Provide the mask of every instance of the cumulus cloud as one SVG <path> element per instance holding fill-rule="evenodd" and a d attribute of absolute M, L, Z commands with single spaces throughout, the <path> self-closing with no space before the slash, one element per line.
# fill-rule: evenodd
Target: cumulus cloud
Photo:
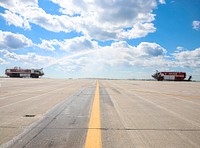
<path fill-rule="evenodd" d="M 121 42 L 115 42 L 111 44 L 111 46 L 100 47 L 93 49 L 82 51 L 77 52 L 73 54 L 62 58 L 51 64 L 55 65 L 59 65 L 63 67 L 68 66 L 73 67 L 73 69 L 76 69 L 90 71 L 96 69 L 105 70 L 105 68 L 123 66 L 144 66 L 146 67 L 154 65 L 163 65 L 167 63 L 164 56 L 165 56 L 166 50 L 166 49 L 155 43 L 151 43 L 143 42 L 137 46 L 132 46 L 128 44 L 128 43 L 124 41 L 119 41 Z M 53 65 L 49 65 L 47 66 L 51 66 Z"/>
<path fill-rule="evenodd" d="M 178 46 L 175 51 L 175 53 L 178 53 L 186 50 L 186 48 Z"/>
<path fill-rule="evenodd" d="M 147 34 L 155 31 L 155 27 L 151 23 L 154 19 L 154 14 L 152 14 L 152 10 L 156 7 L 156 1 L 152 0 L 144 1 L 146 2 L 140 1 L 131 0 L 126 1 L 122 1 L 118 0 L 109 2 L 107 1 L 94 0 L 94 1 L 84 3 L 80 6 L 74 3 L 72 8 L 76 8 L 71 13 L 76 11 L 81 15 L 82 20 L 80 24 L 80 28 L 84 34 L 96 39 L 103 40 L 117 40 L 124 39 L 128 37 L 129 39 L 134 38 L 138 38 L 146 36 Z M 63 9 L 67 9 L 66 5 L 65 5 L 59 0 L 54 0 L 54 2 L 57 2 Z"/>
<path fill-rule="evenodd" d="M 19 54 L 17 54 L 13 52 L 11 52 L 7 50 L 0 50 L 0 52 L 6 60 L 12 61 L 19 62 L 23 65 L 21 66 L 27 65 L 33 67 L 45 67 L 47 64 L 48 63 L 54 62 L 56 59 L 52 57 L 46 56 L 42 56 L 35 53 Z"/>
<path fill-rule="evenodd" d="M 178 52 L 180 53 L 175 53 L 174 55 L 177 60 L 199 60 L 200 62 L 199 58 L 200 60 L 200 48 L 197 48 L 197 49 L 190 51 L 186 50 L 188 51 Z"/>
<path fill-rule="evenodd" d="M 166 4 L 166 1 L 164 0 L 159 0 L 160 4 Z"/>
<path fill-rule="evenodd" d="M 167 50 L 159 45 L 155 43 L 141 42 L 137 47 L 138 51 L 139 49 L 140 54 L 153 57 L 161 56 L 167 53 Z"/>
<path fill-rule="evenodd" d="M 36 7 L 27 8 L 27 12 L 24 14 L 26 18 L 27 17 L 28 17 L 30 22 L 40 26 L 46 29 L 47 30 L 54 32 L 62 32 L 60 31 L 66 32 L 70 32 L 74 30 L 75 30 L 75 26 L 72 20 L 72 18 L 66 15 L 62 15 L 62 16 L 47 14 L 43 9 Z M 35 15 L 32 15 L 33 14 Z"/>
<path fill-rule="evenodd" d="M 144 37 L 149 33 L 152 33 L 156 31 L 156 29 L 152 23 L 143 23 L 145 24 L 138 23 L 140 24 L 135 24 L 132 29 L 128 30 L 124 30 L 118 34 L 119 38 L 123 38 L 122 39 L 126 38 L 130 39 Z"/>
<path fill-rule="evenodd" d="M 49 31 L 58 32 L 64 31 L 65 32 L 69 32 L 75 29 L 72 27 L 74 26 L 72 21 L 71 18 L 66 15 L 59 16 L 57 15 L 51 15 L 46 13 L 43 9 L 38 6 L 38 1 L 36 0 L 31 1 L 31 0 L 24 1 L 18 0 L 9 0 L 7 1 L 2 1 L 0 2 L 0 6 L 1 6 L 7 9 L 4 14 L 1 14 L 6 20 L 10 26 L 12 24 L 18 27 L 21 27 L 26 29 L 30 29 L 30 23 L 33 23 L 42 27 Z"/>
<path fill-rule="evenodd" d="M 38 47 L 42 49 L 44 49 L 48 51 L 55 51 L 55 47 L 54 46 L 58 45 L 58 40 L 54 39 L 56 40 L 46 40 L 42 39 L 41 41 L 43 42 L 40 44 L 38 44 Z"/>
<path fill-rule="evenodd" d="M 19 7 L 24 6 L 22 7 L 29 6 L 33 7 L 38 6 L 38 0 L 1 0 L 0 5 L 0 6 L 8 8 L 11 8 L 12 10 L 15 9 L 20 9 Z M 19 6 L 18 8 L 17 6 L 16 8 L 17 4 L 21 4 Z"/>
<path fill-rule="evenodd" d="M 42 27 L 50 31 L 57 32 L 69 32 L 74 31 L 83 33 L 86 36 L 94 39 L 101 40 L 122 40 L 128 38 L 130 39 L 143 37 L 151 33 L 157 31 L 153 23 L 155 15 L 153 13 L 153 9 L 157 8 L 157 4 L 156 0 L 127 0 L 123 1 L 119 0 L 112 1 L 100 0 L 85 0 L 76 2 L 72 0 L 65 1 L 61 0 L 52 0 L 52 2 L 60 6 L 60 11 L 63 15 L 55 15 L 47 14 L 43 9 L 39 7 L 37 0 L 31 1 L 23 1 L 17 0 L 13 1 L 9 0 L 10 1 L 1 1 L 0 6 L 1 6 L 7 9 L 2 15 L 6 20 L 10 24 L 27 29 L 30 29 L 30 23 L 33 23 Z"/>
<path fill-rule="evenodd" d="M 183 51 L 178 53 L 174 53 L 173 56 L 174 56 L 176 61 L 178 62 L 180 66 L 185 67 L 191 67 L 200 68 L 200 48 L 197 48 L 197 49 L 189 51 L 190 50 Z"/>
<path fill-rule="evenodd" d="M 96 49 L 92 50 L 81 51 L 57 60 L 52 64 L 60 67 L 60 69 L 64 69 L 69 66 L 71 71 L 79 71 L 86 72 L 89 74 L 93 72 L 93 70 L 101 72 L 107 70 L 118 67 L 121 67 L 129 69 L 139 67 L 155 69 L 168 69 L 180 67 L 185 68 L 200 68 L 200 48 L 195 49 L 190 51 L 180 50 L 179 52 L 175 52 L 169 56 L 167 54 L 167 50 L 158 44 L 154 43 L 143 42 L 136 46 L 132 46 L 128 44 L 128 43 L 124 41 L 116 42 L 111 44 L 111 46 L 100 47 Z M 52 66 L 51 64 L 47 66 Z"/>
<path fill-rule="evenodd" d="M 96 48 L 98 48 L 98 43 L 96 41 L 92 41 L 92 40 L 83 36 L 79 37 L 76 37 L 71 39 L 67 39 L 60 41 L 56 39 L 50 40 L 42 40 L 42 43 L 37 46 L 39 47 L 50 51 L 54 51 L 56 46 L 60 48 L 59 49 L 70 52 L 75 52 L 83 50 L 88 50 Z"/>
<path fill-rule="evenodd" d="M 109 46 L 100 47 L 96 42 L 84 37 L 76 37 L 78 38 L 64 40 L 60 41 L 56 40 L 52 40 L 48 41 L 46 40 L 44 41 L 53 46 L 59 46 L 60 49 L 68 52 L 67 56 L 61 57 L 58 59 L 53 59 L 44 66 L 44 68 L 52 67 L 56 67 L 57 70 L 63 70 L 66 72 L 76 72 L 74 71 L 84 72 L 89 74 L 93 71 L 100 71 L 109 70 L 112 68 L 121 66 L 124 67 L 132 67 L 137 66 L 141 67 L 141 66 L 145 67 L 154 66 L 168 66 L 169 62 L 165 57 L 166 51 L 163 47 L 155 43 L 143 42 L 137 46 L 133 46 L 129 45 L 126 41 L 120 41 L 114 42 Z M 14 53 L 9 53 L 9 57 L 15 60 L 15 59 L 20 60 L 15 56 L 10 56 Z M 7 57 L 8 55 L 4 53 L 4 57 Z"/>
<path fill-rule="evenodd" d="M 30 29 L 30 25 L 27 19 L 22 17 L 23 16 L 17 15 L 17 14 L 10 11 L 6 10 L 4 14 L 0 14 L 2 16 L 5 18 L 8 24 L 9 25 L 13 24 L 14 26 L 19 27 L 26 29 Z"/>
<path fill-rule="evenodd" d="M 193 21 L 192 25 L 193 27 L 194 28 L 192 29 L 199 30 L 200 26 L 200 21 Z"/>
<path fill-rule="evenodd" d="M 8 62 L 1 58 L 0 59 L 0 65 L 4 65 L 9 63 Z"/>
<path fill-rule="evenodd" d="M 84 37 L 74 37 L 76 38 L 69 39 L 65 39 L 63 43 L 62 41 L 61 49 L 63 50 L 75 52 L 74 51 L 86 50 L 93 49 L 98 47 L 98 43 L 95 41 L 91 41 L 91 40 Z"/>
<path fill-rule="evenodd" d="M 9 32 L 4 32 L 0 30 L 0 49 L 14 49 L 25 48 L 30 46 L 33 45 L 32 41 L 24 36 L 25 35 L 20 34 L 16 34 Z"/>

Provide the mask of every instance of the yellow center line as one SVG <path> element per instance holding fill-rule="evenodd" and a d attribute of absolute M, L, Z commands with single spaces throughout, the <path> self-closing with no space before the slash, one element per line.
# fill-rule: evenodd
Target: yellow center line
<path fill-rule="evenodd" d="M 101 129 L 100 120 L 100 104 L 99 87 L 99 82 L 97 81 L 96 89 L 93 103 L 92 110 L 90 118 L 88 130 L 85 144 L 85 148 L 100 148 L 102 147 L 101 136 L 101 131 L 100 127 Z"/>

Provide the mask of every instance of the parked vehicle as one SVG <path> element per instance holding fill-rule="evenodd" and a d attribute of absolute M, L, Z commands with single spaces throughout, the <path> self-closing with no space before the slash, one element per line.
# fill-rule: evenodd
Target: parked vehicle
<path fill-rule="evenodd" d="M 7 69 L 5 70 L 5 74 L 10 77 L 21 77 L 19 78 L 24 77 L 40 78 L 39 77 L 39 76 L 43 76 L 44 74 L 45 73 L 41 70 L 43 70 L 42 68 L 40 69 L 23 69 L 19 67 L 13 67 L 15 68 Z"/>
<path fill-rule="evenodd" d="M 186 76 L 186 72 L 162 72 L 156 71 L 156 73 L 152 75 L 152 77 L 159 81 L 164 81 L 162 80 L 171 81 L 190 81 L 192 77 L 193 76 L 189 76 L 188 80 L 185 80 Z"/>

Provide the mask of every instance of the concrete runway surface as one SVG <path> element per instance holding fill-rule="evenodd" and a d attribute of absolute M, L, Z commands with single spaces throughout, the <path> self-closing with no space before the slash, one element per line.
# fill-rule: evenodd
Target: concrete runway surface
<path fill-rule="evenodd" d="M 20 79 L 0 78 L 0 147 L 25 148 L 33 148 L 37 147 L 44 148 L 52 147 L 59 148 L 80 148 L 84 147 L 99 148 L 123 148 L 146 147 L 159 148 L 161 147 L 200 148 L 200 83 L 196 82 L 168 82 L 146 81 L 116 80 L 103 80 L 81 79 L 75 80 L 53 79 Z"/>

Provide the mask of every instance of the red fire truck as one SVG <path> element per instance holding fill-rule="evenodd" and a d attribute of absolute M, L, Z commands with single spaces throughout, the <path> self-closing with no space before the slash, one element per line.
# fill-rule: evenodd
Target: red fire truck
<path fill-rule="evenodd" d="M 19 67 L 13 67 L 15 68 L 7 69 L 5 70 L 5 74 L 10 77 L 26 77 L 39 78 L 39 76 L 43 76 L 44 74 L 42 70 L 43 69 L 22 69 Z"/>
<path fill-rule="evenodd" d="M 193 76 L 189 76 L 188 80 L 185 80 L 186 76 L 186 73 L 184 72 L 162 72 L 156 71 L 156 73 L 152 75 L 152 77 L 159 81 L 167 80 L 168 81 L 190 81 L 192 77 Z"/>

